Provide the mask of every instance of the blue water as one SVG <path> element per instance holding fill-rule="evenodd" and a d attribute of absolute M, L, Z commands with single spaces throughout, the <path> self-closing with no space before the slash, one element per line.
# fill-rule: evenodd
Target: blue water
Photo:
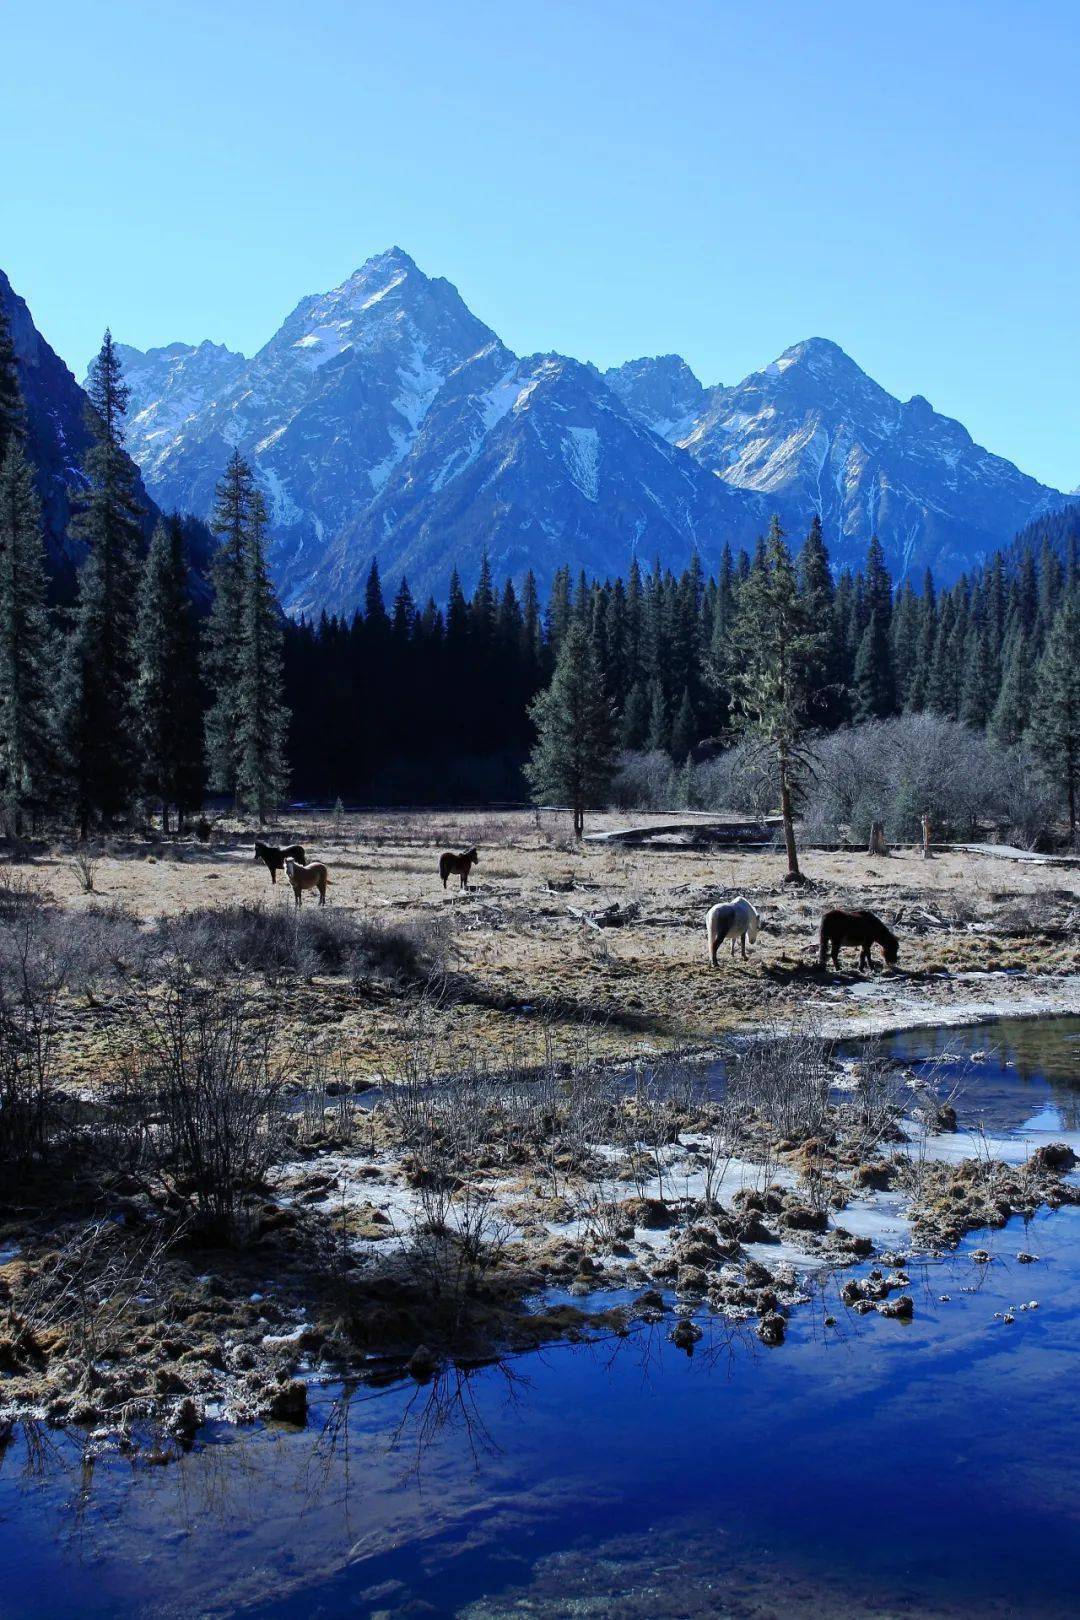
<path fill-rule="evenodd" d="M 972 1237 L 948 1260 L 910 1269 L 917 1314 L 910 1324 L 845 1312 L 832 1285 L 793 1314 L 786 1346 L 770 1352 L 744 1331 L 712 1323 L 691 1359 L 666 1342 L 667 1325 L 589 1347 L 565 1347 L 417 1387 L 318 1391 L 307 1432 L 210 1430 L 190 1457 L 162 1469 L 108 1455 L 88 1465 L 74 1443 L 50 1432 L 16 1435 L 0 1464 L 0 1617 L 221 1615 L 310 1616 L 556 1616 L 837 1615 L 1075 1616 L 1080 1610 L 1075 1562 L 1080 1543 L 1080 1208 L 1068 1208 Z M 1074 1124 L 1080 1095 L 1080 1021 L 1058 1021 L 897 1038 L 893 1048 L 916 1061 L 941 1049 L 983 1053 L 960 1101 L 961 1122 L 1005 1134 L 1029 1122 Z M 994 1315 L 1035 1298 L 1009 1327 Z M 970 1260 L 978 1246 L 997 1256 L 988 1268 Z M 1020 1248 L 1039 1255 L 1036 1265 L 1015 1264 Z"/>

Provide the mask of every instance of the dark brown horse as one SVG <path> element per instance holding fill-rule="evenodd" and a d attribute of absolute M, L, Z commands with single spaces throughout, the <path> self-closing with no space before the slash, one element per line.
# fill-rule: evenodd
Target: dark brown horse
<path fill-rule="evenodd" d="M 255 841 L 253 859 L 263 861 L 270 871 L 272 881 L 275 885 L 277 873 L 284 869 L 286 860 L 291 858 L 302 865 L 307 863 L 303 847 L 297 844 L 279 848 Z"/>
<path fill-rule="evenodd" d="M 819 935 L 821 968 L 826 967 L 827 955 L 831 951 L 834 968 L 839 968 L 839 950 L 846 946 L 858 946 L 860 950 L 860 970 L 872 967 L 871 949 L 874 944 L 881 945 L 887 964 L 894 965 L 899 955 L 899 943 L 896 937 L 876 915 L 865 909 L 855 910 L 835 909 L 826 912 L 821 921 Z"/>
<path fill-rule="evenodd" d="M 460 889 L 467 889 L 470 871 L 473 865 L 478 863 L 478 851 L 474 848 L 463 853 L 444 852 L 440 857 L 439 874 L 445 890 L 450 873 L 457 873 L 460 878 Z"/>

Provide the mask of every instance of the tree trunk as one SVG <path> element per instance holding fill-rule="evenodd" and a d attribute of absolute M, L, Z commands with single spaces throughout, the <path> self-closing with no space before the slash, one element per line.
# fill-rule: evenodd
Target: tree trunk
<path fill-rule="evenodd" d="M 933 858 L 931 850 L 931 839 L 932 829 L 929 813 L 925 812 L 921 818 L 922 840 L 922 858 L 927 861 Z"/>
<path fill-rule="evenodd" d="M 799 868 L 794 829 L 791 791 L 788 775 L 788 764 L 785 754 L 781 751 L 779 758 L 781 808 L 788 867 L 785 882 L 802 882 L 802 875 Z"/>
<path fill-rule="evenodd" d="M 575 803 L 573 807 L 573 828 L 575 838 L 580 840 L 583 835 L 584 809 L 582 805 Z"/>
<path fill-rule="evenodd" d="M 872 856 L 887 856 L 888 852 L 885 840 L 884 822 L 876 819 L 872 824 L 868 852 Z"/>
<path fill-rule="evenodd" d="M 167 837 L 170 831 L 169 824 L 169 809 L 167 801 L 163 799 L 161 808 L 162 826 L 163 836 Z"/>

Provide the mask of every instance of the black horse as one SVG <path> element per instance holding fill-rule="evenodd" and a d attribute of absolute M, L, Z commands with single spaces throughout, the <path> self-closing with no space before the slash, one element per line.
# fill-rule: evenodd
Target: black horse
<path fill-rule="evenodd" d="M 284 869 L 286 860 L 291 858 L 301 865 L 306 865 L 306 858 L 303 847 L 297 844 L 279 848 L 255 841 L 253 860 L 261 860 L 269 869 L 273 883 L 276 884 L 277 873 Z"/>
<path fill-rule="evenodd" d="M 839 950 L 846 946 L 858 946 L 860 950 L 860 969 L 869 969 L 872 965 L 871 948 L 875 943 L 881 946 L 886 961 L 890 966 L 896 963 L 899 952 L 899 943 L 896 937 L 876 915 L 865 909 L 855 910 L 836 909 L 826 912 L 821 921 L 819 935 L 821 968 L 826 967 L 827 955 L 831 951 L 834 968 L 839 968 Z"/>

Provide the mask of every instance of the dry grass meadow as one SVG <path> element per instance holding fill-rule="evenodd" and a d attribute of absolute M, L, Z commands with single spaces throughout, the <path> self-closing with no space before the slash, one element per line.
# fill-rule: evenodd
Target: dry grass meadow
<path fill-rule="evenodd" d="M 334 1035 L 355 1079 L 382 1075 L 415 1031 L 419 1000 L 435 1046 L 525 1058 L 554 1031 L 572 1053 L 585 1038 L 593 1055 L 621 1056 L 705 1046 L 726 1032 L 788 1021 L 811 1010 L 826 1028 L 870 1029 L 1071 1006 L 1079 960 L 1080 869 L 950 850 L 927 862 L 911 849 L 875 860 L 862 851 L 804 852 L 805 886 L 785 885 L 783 853 L 573 844 L 567 818 L 550 812 L 387 812 L 332 817 L 297 814 L 264 837 L 298 841 L 331 871 L 327 906 L 375 923 L 412 924 L 437 936 L 446 969 L 420 990 L 321 978 L 290 983 L 282 1000 L 286 1043 Z M 85 892 L 70 855 L 58 851 L 35 858 L 23 874 L 70 910 L 122 906 L 143 920 L 241 903 L 291 909 L 292 891 L 252 860 L 250 834 L 223 826 L 210 845 L 132 845 L 93 856 L 93 892 Z M 898 968 L 861 975 L 852 951 L 840 975 L 817 971 L 817 924 L 822 911 L 833 905 L 870 906 L 902 939 Z M 708 965 L 703 919 L 711 903 L 741 894 L 751 899 L 763 917 L 763 931 L 747 962 L 723 954 L 718 971 Z M 440 851 L 474 846 L 481 852 L 469 891 L 441 887 L 437 870 Z M 598 929 L 584 919 L 615 904 L 624 920 Z M 587 832 L 626 825 L 626 817 L 595 816 Z"/>

